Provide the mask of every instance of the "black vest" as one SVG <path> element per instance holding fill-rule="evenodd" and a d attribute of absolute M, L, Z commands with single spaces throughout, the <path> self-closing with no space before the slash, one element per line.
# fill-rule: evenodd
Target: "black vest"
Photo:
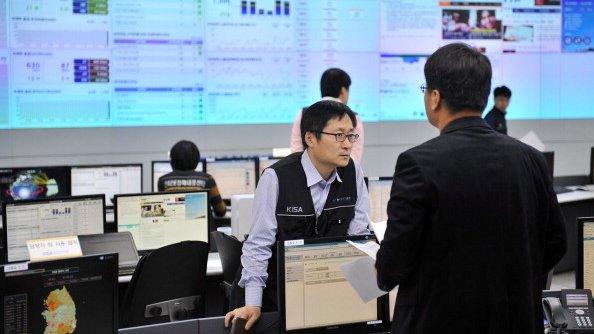
<path fill-rule="evenodd" d="M 327 237 L 346 236 L 351 221 L 355 215 L 355 205 L 357 201 L 357 194 L 356 171 L 352 158 L 345 168 L 337 168 L 337 172 L 343 182 L 335 180 L 332 184 L 322 213 L 317 219 L 310 190 L 307 185 L 307 180 L 301 161 L 302 152 L 297 152 L 286 157 L 269 167 L 275 170 L 278 178 L 279 190 L 276 211 L 277 230 L 276 241 Z M 272 255 L 268 263 L 268 275 L 267 284 L 263 298 L 263 310 L 269 311 L 276 310 L 277 297 L 277 248 L 275 243 L 272 247 Z"/>
<path fill-rule="evenodd" d="M 307 183 L 305 172 L 301 163 L 302 151 L 290 155 L 274 164 L 270 168 L 274 169 L 277 175 L 279 186 L 279 191 L 276 209 L 277 231 L 277 241 L 326 237 L 346 236 L 350 222 L 354 217 L 357 198 L 356 170 L 352 158 L 346 167 L 337 168 L 337 172 L 343 182 L 335 180 L 332 184 L 322 214 L 316 219 L 314 204 Z"/>

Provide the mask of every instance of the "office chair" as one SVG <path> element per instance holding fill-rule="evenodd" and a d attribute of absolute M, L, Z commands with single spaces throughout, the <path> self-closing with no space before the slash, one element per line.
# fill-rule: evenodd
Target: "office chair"
<path fill-rule="evenodd" d="M 120 328 L 174 321 L 204 316 L 205 310 L 206 271 L 209 247 L 207 243 L 199 241 L 185 241 L 157 249 L 142 258 L 136 268 L 122 302 L 120 316 Z"/>
<path fill-rule="evenodd" d="M 240 259 L 242 252 L 242 243 L 233 236 L 230 236 L 222 232 L 216 231 L 211 232 L 211 238 L 213 239 L 217 246 L 223 270 L 223 282 L 221 283 L 221 287 L 225 295 L 224 315 L 226 313 L 229 307 L 229 300 L 233 284 L 237 271 L 240 266 Z"/>

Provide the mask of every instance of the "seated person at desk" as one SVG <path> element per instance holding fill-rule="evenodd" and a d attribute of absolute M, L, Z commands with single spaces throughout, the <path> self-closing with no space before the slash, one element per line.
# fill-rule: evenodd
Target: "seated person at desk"
<path fill-rule="evenodd" d="M 275 245 L 277 241 L 351 235 L 368 233 L 368 223 L 367 216 L 370 210 L 369 196 L 365 185 L 363 172 L 359 164 L 350 158 L 351 150 L 358 137 L 355 131 L 357 121 L 355 115 L 348 106 L 338 102 L 326 100 L 315 103 L 304 111 L 300 126 L 304 152 L 296 152 L 277 162 L 263 172 L 256 190 L 253 206 L 252 218 L 253 222 L 248 239 L 244 242 L 241 260 L 243 267 L 238 285 L 245 288 L 245 305 L 226 314 L 226 327 L 232 318 L 239 317 L 247 320 L 246 329 L 249 329 L 260 316 L 262 307 L 266 310 L 276 308 L 276 266 Z"/>
<path fill-rule="evenodd" d="M 175 144 L 170 151 L 170 161 L 173 171 L 160 177 L 158 181 L 158 191 L 163 192 L 194 191 L 208 189 L 209 193 L 210 203 L 216 216 L 224 216 L 226 211 L 226 205 L 221 197 L 215 181 L 213 177 L 206 173 L 195 171 L 200 160 L 200 154 L 196 145 L 190 141 L 182 140 Z"/>

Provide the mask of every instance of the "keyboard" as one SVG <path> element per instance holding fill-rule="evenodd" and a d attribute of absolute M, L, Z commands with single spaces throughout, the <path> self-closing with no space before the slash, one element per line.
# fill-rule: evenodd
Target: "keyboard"
<path fill-rule="evenodd" d="M 564 186 L 553 186 L 555 194 L 560 194 L 574 191 L 572 190 L 571 190 Z"/>

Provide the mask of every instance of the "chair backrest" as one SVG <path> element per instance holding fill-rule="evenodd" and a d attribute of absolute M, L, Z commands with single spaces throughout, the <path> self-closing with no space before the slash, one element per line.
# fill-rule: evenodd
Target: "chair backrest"
<path fill-rule="evenodd" d="M 234 281 L 236 273 L 239 267 L 242 250 L 242 243 L 234 237 L 218 231 L 215 231 L 211 233 L 211 237 L 216 243 L 220 258 L 223 270 L 223 280 L 231 284 Z"/>
<path fill-rule="evenodd" d="M 193 311 L 189 313 L 189 317 L 197 317 L 204 316 L 204 298 L 206 287 L 206 273 L 209 245 L 200 241 L 185 241 L 163 247 L 153 251 L 141 259 L 133 275 L 123 300 L 120 312 L 120 328 L 134 326 L 144 325 L 170 321 L 169 316 L 161 316 L 145 317 L 145 306 L 174 299 L 193 296 L 202 296 Z"/>

